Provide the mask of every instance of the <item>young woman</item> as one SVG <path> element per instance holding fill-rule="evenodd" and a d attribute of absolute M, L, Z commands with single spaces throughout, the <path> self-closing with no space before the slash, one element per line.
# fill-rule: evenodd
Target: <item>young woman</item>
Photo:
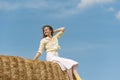
<path fill-rule="evenodd" d="M 46 26 L 43 26 L 43 39 L 40 41 L 40 45 L 38 50 L 34 58 L 34 60 L 38 59 L 38 58 L 43 52 L 45 50 L 47 54 L 46 59 L 48 61 L 50 61 L 58 63 L 63 71 L 67 70 L 68 75 L 69 79 L 69 80 L 73 80 L 73 75 L 75 76 L 76 80 L 81 80 L 81 79 L 78 74 L 76 68 L 78 64 L 79 63 L 70 59 L 64 58 L 58 56 L 58 51 L 60 47 L 58 43 L 58 40 L 64 32 L 65 28 L 63 27 L 59 28 L 55 30 L 53 30 L 52 26 L 48 25 L 44 25 Z M 54 36 L 53 33 L 56 33 Z"/>

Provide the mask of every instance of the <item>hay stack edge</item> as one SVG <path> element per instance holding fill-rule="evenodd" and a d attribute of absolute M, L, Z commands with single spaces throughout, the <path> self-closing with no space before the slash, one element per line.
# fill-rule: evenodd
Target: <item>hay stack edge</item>
<path fill-rule="evenodd" d="M 52 62 L 48 62 L 36 60 L 36 61 L 31 60 L 16 56 L 8 56 L 0 55 L 0 80 L 68 80 L 67 73 L 64 71 L 62 71 L 58 64 Z"/>

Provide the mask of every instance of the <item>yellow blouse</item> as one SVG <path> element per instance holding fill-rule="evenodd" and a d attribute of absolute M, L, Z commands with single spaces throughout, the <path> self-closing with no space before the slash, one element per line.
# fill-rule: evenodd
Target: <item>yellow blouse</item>
<path fill-rule="evenodd" d="M 60 38 L 63 33 L 63 31 L 61 31 L 59 32 L 51 38 L 47 37 L 43 38 L 40 42 L 39 48 L 38 51 L 39 52 L 42 54 L 44 50 L 47 52 L 54 51 L 58 51 L 58 50 L 60 47 L 58 43 L 58 38 Z"/>

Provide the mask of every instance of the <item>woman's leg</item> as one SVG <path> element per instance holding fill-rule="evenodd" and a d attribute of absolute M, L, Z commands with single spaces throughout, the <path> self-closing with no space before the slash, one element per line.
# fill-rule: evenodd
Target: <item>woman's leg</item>
<path fill-rule="evenodd" d="M 81 79 L 78 73 L 76 67 L 77 69 L 76 64 L 74 67 L 73 65 L 72 71 L 73 69 L 73 73 L 76 79 L 77 80 L 81 80 Z"/>
<path fill-rule="evenodd" d="M 73 78 L 72 69 L 68 69 L 67 71 L 69 79 L 69 80 L 73 80 Z"/>

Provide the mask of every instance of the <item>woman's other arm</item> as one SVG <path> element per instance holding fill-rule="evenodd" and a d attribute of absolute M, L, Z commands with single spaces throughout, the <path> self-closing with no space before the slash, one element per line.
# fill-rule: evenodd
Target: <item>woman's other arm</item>
<path fill-rule="evenodd" d="M 40 52 L 37 52 L 34 58 L 33 59 L 33 60 L 37 60 L 41 54 Z"/>
<path fill-rule="evenodd" d="M 38 56 L 41 56 L 42 52 L 43 53 L 45 45 L 45 41 L 42 39 L 40 42 L 39 48 L 34 58 L 32 59 L 36 60 L 40 57 Z"/>

